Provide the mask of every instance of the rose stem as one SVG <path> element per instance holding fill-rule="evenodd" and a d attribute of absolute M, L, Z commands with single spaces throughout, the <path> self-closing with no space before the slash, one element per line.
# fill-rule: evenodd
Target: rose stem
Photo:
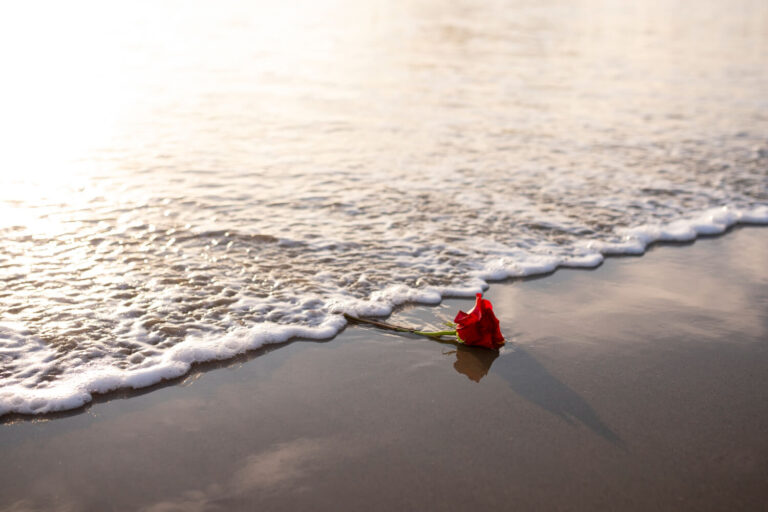
<path fill-rule="evenodd" d="M 348 321 L 356 323 L 363 323 L 372 325 L 383 329 L 392 330 L 399 332 L 403 332 L 430 337 L 437 337 L 455 335 L 457 331 L 448 331 L 428 332 L 394 325 L 383 322 L 357 317 L 344 312 L 344 316 Z"/>

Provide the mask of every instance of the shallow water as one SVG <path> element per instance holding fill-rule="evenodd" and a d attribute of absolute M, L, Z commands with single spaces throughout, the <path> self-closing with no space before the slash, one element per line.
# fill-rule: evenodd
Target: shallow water
<path fill-rule="evenodd" d="M 568 2 L 302 2 L 231 2 L 137 3 L 116 8 L 88 1 L 40 12 L 20 5 L 0 25 L 9 69 L 0 101 L 5 115 L 0 188 L 0 297 L 0 414 L 73 408 L 89 400 L 92 392 L 127 386 L 139 387 L 186 373 L 191 362 L 222 358 L 291 336 L 330 337 L 343 326 L 338 311 L 383 315 L 405 300 L 436 302 L 448 294 L 471 294 L 491 279 L 548 271 L 559 265 L 597 265 L 605 253 L 639 253 L 653 240 L 690 240 L 698 234 L 720 232 L 735 222 L 768 222 L 768 7 L 761 1 L 680 3 Z"/>

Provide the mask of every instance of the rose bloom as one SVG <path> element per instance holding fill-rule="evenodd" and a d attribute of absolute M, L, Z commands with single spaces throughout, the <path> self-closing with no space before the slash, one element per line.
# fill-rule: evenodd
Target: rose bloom
<path fill-rule="evenodd" d="M 454 320 L 457 336 L 460 342 L 470 346 L 479 346 L 491 349 L 497 349 L 504 345 L 505 340 L 500 330 L 499 321 L 494 314 L 491 302 L 482 298 L 482 294 L 478 293 L 476 296 L 476 302 L 474 307 L 467 313 L 459 311 Z"/>

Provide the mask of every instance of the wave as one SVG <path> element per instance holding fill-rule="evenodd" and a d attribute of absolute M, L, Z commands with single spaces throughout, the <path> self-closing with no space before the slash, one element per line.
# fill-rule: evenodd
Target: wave
<path fill-rule="evenodd" d="M 46 343 L 19 324 L 0 322 L 0 356 L 5 372 L 17 372 L 20 382 L 0 389 L 0 416 L 8 414 L 42 414 L 79 408 L 92 400 L 94 395 L 125 388 L 139 389 L 186 375 L 195 363 L 229 359 L 268 344 L 282 343 L 295 339 L 323 340 L 332 338 L 345 327 L 344 312 L 360 316 L 387 316 L 396 307 L 405 303 L 438 304 L 446 297 L 469 297 L 488 288 L 489 282 L 549 273 L 560 267 L 592 268 L 601 264 L 608 255 L 642 255 L 651 244 L 659 242 L 691 242 L 698 237 L 722 234 L 735 224 L 768 225 L 768 205 L 744 209 L 726 206 L 698 212 L 668 223 L 649 224 L 617 229 L 621 241 L 579 240 L 574 253 L 564 256 L 529 253 L 522 249 L 516 249 L 484 262 L 468 273 L 466 281 L 459 286 L 432 286 L 417 288 L 404 285 L 392 285 L 374 292 L 366 300 L 334 294 L 325 300 L 325 318 L 316 326 L 293 325 L 267 321 L 234 329 L 223 335 L 190 334 L 174 345 L 146 359 L 139 367 L 121 368 L 102 363 L 98 360 L 82 361 L 77 371 L 63 378 L 45 380 L 40 384 L 40 375 L 49 372 L 47 364 L 55 358 L 58 348 Z M 38 383 L 35 387 L 24 385 L 23 380 L 33 375 Z"/>

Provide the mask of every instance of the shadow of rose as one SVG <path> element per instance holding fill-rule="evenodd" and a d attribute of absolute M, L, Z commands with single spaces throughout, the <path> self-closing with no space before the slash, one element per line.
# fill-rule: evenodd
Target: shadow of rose
<path fill-rule="evenodd" d="M 598 414 L 582 396 L 560 380 L 527 351 L 520 346 L 515 346 L 505 352 L 494 369 L 494 374 L 501 376 L 517 394 L 529 402 L 538 406 L 570 424 L 581 424 L 613 444 L 622 445 L 622 440 L 600 418 Z"/>

